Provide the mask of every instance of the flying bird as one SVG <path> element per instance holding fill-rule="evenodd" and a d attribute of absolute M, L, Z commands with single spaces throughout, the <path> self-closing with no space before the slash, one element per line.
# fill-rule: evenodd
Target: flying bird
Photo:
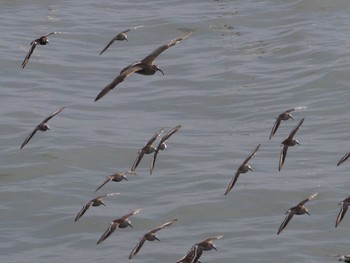
<path fill-rule="evenodd" d="M 86 211 L 92 206 L 96 207 L 101 205 L 106 206 L 104 202 L 103 203 L 103 198 L 110 196 L 119 195 L 119 193 L 110 193 L 108 194 L 102 195 L 95 198 L 86 203 L 83 207 L 79 212 L 75 218 L 75 222 L 76 221 L 85 214 Z"/>
<path fill-rule="evenodd" d="M 215 245 L 212 241 L 220 239 L 224 236 L 222 235 L 216 235 L 218 236 L 211 237 L 204 240 L 199 243 L 195 244 L 187 253 L 185 256 L 175 263 L 193 263 L 200 262 L 199 259 L 204 251 L 208 251 L 213 249 L 216 250 L 217 250 Z"/>
<path fill-rule="evenodd" d="M 98 241 L 97 244 L 99 244 L 109 237 L 117 228 L 125 228 L 129 226 L 132 227 L 129 217 L 130 217 L 140 212 L 142 210 L 139 208 L 125 215 L 120 218 L 113 220 L 110 224 L 108 228 Z"/>
<path fill-rule="evenodd" d="M 164 76 L 164 72 L 159 68 L 160 67 L 153 62 L 162 52 L 171 47 L 190 36 L 193 33 L 189 33 L 183 36 L 169 41 L 163 45 L 159 47 L 150 54 L 140 61 L 131 64 L 123 69 L 118 76 L 99 93 L 95 99 L 95 102 L 101 98 L 123 81 L 130 75 L 134 73 L 145 75 L 154 75 L 159 70 Z"/>
<path fill-rule="evenodd" d="M 49 43 L 48 35 L 49 36 L 55 34 L 61 34 L 61 32 L 51 32 L 51 33 L 44 35 L 37 39 L 33 40 L 30 44 L 31 45 L 30 49 L 25 58 L 23 62 L 22 63 L 21 67 L 24 68 L 28 62 L 34 50 L 37 45 L 45 45 Z"/>
<path fill-rule="evenodd" d="M 167 227 L 171 225 L 177 221 L 177 219 L 174 219 L 161 225 L 151 230 L 147 233 L 143 235 L 143 236 L 138 243 L 131 252 L 129 256 L 129 260 L 130 259 L 138 253 L 142 247 L 146 240 L 147 241 L 152 241 L 156 240 L 160 241 L 160 239 L 156 236 L 156 232 Z"/>
<path fill-rule="evenodd" d="M 347 152 L 339 161 L 337 164 L 338 167 L 340 165 L 347 160 L 350 156 L 350 152 Z"/>
<path fill-rule="evenodd" d="M 106 184 L 111 181 L 118 182 L 123 181 L 121 180 L 126 180 L 127 182 L 127 178 L 125 174 L 126 173 L 117 173 L 106 177 L 106 180 L 94 191 L 96 192 L 100 189 Z"/>
<path fill-rule="evenodd" d="M 152 174 L 157 156 L 159 152 L 159 151 L 168 149 L 167 148 L 167 144 L 166 146 L 165 141 L 167 140 L 176 132 L 181 128 L 181 125 L 179 125 L 170 130 L 167 134 L 163 136 L 158 145 L 155 151 L 151 162 L 150 170 L 150 174 Z"/>
<path fill-rule="evenodd" d="M 62 111 L 65 107 L 63 107 L 53 113 L 48 117 L 44 119 L 41 123 L 37 125 L 34 129 L 28 136 L 22 144 L 20 148 L 21 149 L 27 144 L 38 130 L 43 131 L 45 131 L 50 130 L 49 126 L 47 122 Z"/>
<path fill-rule="evenodd" d="M 150 154 L 156 151 L 158 151 L 153 145 L 153 143 L 162 133 L 164 129 L 163 127 L 162 129 L 161 129 L 153 135 L 153 136 L 147 143 L 143 148 L 138 151 L 138 155 L 132 166 L 131 171 L 131 172 L 135 171 L 140 162 L 145 154 Z"/>
<path fill-rule="evenodd" d="M 338 257 L 338 261 L 343 261 L 347 263 L 350 263 L 350 255 L 336 255 L 333 257 Z"/>
<path fill-rule="evenodd" d="M 252 171 L 251 167 L 248 163 L 250 160 L 256 153 L 258 151 L 261 144 L 255 147 L 255 148 L 251 153 L 244 161 L 237 170 L 234 177 L 233 177 L 226 190 L 225 195 L 227 195 L 231 190 L 237 181 L 239 176 L 241 173 L 245 173 L 249 171 Z"/>
<path fill-rule="evenodd" d="M 289 146 L 293 146 L 297 144 L 300 145 L 298 141 L 294 137 L 299 128 L 302 124 L 305 118 L 302 118 L 300 122 L 297 125 L 291 132 L 287 138 L 281 143 L 281 149 L 279 161 L 279 171 L 280 171 L 285 161 L 286 155 L 287 155 L 287 151 Z"/>
<path fill-rule="evenodd" d="M 114 37 L 111 40 L 104 48 L 100 53 L 99 55 L 100 55 L 106 51 L 114 42 L 114 41 L 118 40 L 116 41 L 121 41 L 125 40 L 128 41 L 128 38 L 126 33 L 130 31 L 138 28 L 143 27 L 143 25 L 138 26 L 134 27 L 133 27 L 126 30 L 118 34 Z"/>
<path fill-rule="evenodd" d="M 335 227 L 337 227 L 339 225 L 346 213 L 350 204 L 350 196 L 343 200 L 344 201 L 339 202 L 340 207 L 341 205 L 340 211 L 337 217 Z"/>
<path fill-rule="evenodd" d="M 310 216 L 310 214 L 307 208 L 304 206 L 306 202 L 310 201 L 312 199 L 318 195 L 318 193 L 314 193 L 304 200 L 295 206 L 289 209 L 285 214 L 287 215 L 286 217 L 280 226 L 278 231 L 277 234 L 278 236 L 287 225 L 294 215 L 302 215 L 306 213 L 307 214 Z"/>
<path fill-rule="evenodd" d="M 291 113 L 292 112 L 296 110 L 306 109 L 308 107 L 304 106 L 300 106 L 288 110 L 282 113 L 277 117 L 274 125 L 271 131 L 269 139 L 270 141 L 272 137 L 276 132 L 279 127 L 282 120 L 285 121 L 291 119 L 295 120 L 294 119 Z"/>

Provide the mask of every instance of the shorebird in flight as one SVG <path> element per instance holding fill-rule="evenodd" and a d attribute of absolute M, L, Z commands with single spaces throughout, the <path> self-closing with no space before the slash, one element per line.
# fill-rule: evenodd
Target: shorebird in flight
<path fill-rule="evenodd" d="M 251 167 L 248 163 L 250 160 L 256 153 L 258 151 L 261 144 L 255 147 L 255 148 L 250 154 L 243 162 L 237 170 L 234 177 L 233 177 L 226 190 L 225 195 L 227 195 L 231 190 L 237 181 L 239 176 L 241 173 L 245 173 L 249 171 L 252 171 Z"/>
<path fill-rule="evenodd" d="M 173 39 L 169 41 L 163 45 L 159 47 L 150 54 L 140 61 L 134 63 L 124 68 L 116 78 L 110 83 L 99 93 L 95 99 L 95 102 L 101 98 L 106 95 L 109 91 L 116 87 L 119 83 L 123 82 L 127 77 L 134 73 L 145 75 L 154 75 L 159 70 L 164 76 L 164 72 L 159 68 L 160 67 L 153 62 L 162 52 L 171 47 L 190 36 L 192 32 L 181 37 Z"/>
<path fill-rule="evenodd" d="M 167 148 L 167 146 L 165 142 L 167 140 L 176 132 L 181 128 L 181 125 L 179 125 L 170 130 L 167 134 L 163 136 L 158 145 L 155 151 L 151 162 L 150 170 L 150 174 L 152 174 L 157 156 L 159 152 L 159 151 L 166 150 Z"/>
<path fill-rule="evenodd" d="M 337 227 L 339 225 L 346 213 L 350 204 L 350 196 L 343 200 L 344 201 L 339 202 L 340 207 L 341 205 L 340 211 L 337 217 L 335 227 Z"/>
<path fill-rule="evenodd" d="M 126 33 L 130 31 L 138 28 L 143 27 L 143 25 L 141 25 L 139 26 L 133 27 L 126 30 L 118 34 L 114 37 L 111 40 L 104 48 L 100 53 L 99 55 L 100 55 L 106 51 L 115 41 L 121 41 L 125 40 L 128 41 L 128 38 Z"/>
<path fill-rule="evenodd" d="M 142 210 L 139 208 L 125 215 L 120 218 L 113 220 L 110 224 L 108 228 L 98 241 L 97 244 L 99 244 L 109 237 L 117 228 L 125 228 L 129 226 L 132 227 L 129 217 L 130 217 L 140 212 Z"/>
<path fill-rule="evenodd" d="M 117 173 L 106 177 L 106 180 L 94 191 L 96 192 L 100 189 L 106 184 L 111 181 L 118 182 L 123 181 L 121 180 L 126 180 L 127 182 L 127 178 L 125 174 L 126 173 Z"/>
<path fill-rule="evenodd" d="M 48 117 L 44 119 L 41 123 L 37 125 L 34 129 L 28 136 L 22 144 L 20 148 L 21 149 L 27 144 L 38 130 L 43 131 L 45 131 L 50 130 L 49 126 L 47 122 L 62 111 L 65 107 L 63 107 L 53 113 Z"/>
<path fill-rule="evenodd" d="M 204 251 L 208 251 L 213 249 L 216 250 L 217 250 L 215 245 L 212 241 L 220 239 L 224 236 L 222 235 L 216 235 L 218 236 L 211 237 L 204 240 L 196 244 L 189 250 L 185 256 L 175 263 L 195 263 L 200 262 L 199 259 Z"/>
<path fill-rule="evenodd" d="M 291 113 L 292 112 L 296 110 L 306 109 L 308 107 L 304 106 L 300 106 L 288 110 L 282 113 L 277 117 L 274 125 L 271 131 L 269 139 L 270 141 L 272 137 L 276 132 L 280 125 L 282 120 L 285 121 L 291 119 L 295 120 L 294 119 Z"/>
<path fill-rule="evenodd" d="M 293 146 L 297 144 L 300 145 L 298 141 L 298 140 L 295 139 L 294 136 L 300 127 L 302 125 L 305 118 L 302 118 L 300 122 L 297 125 L 291 132 L 287 138 L 281 143 L 281 149 L 279 161 L 279 171 L 280 171 L 285 161 L 286 155 L 287 155 L 287 151 L 289 146 Z"/>
<path fill-rule="evenodd" d="M 110 193 L 108 194 L 102 195 L 95 198 L 86 203 L 83 207 L 79 212 L 75 218 L 75 222 L 76 221 L 85 214 L 86 211 L 92 206 L 96 207 L 101 205 L 106 206 L 104 202 L 103 203 L 103 198 L 110 196 L 119 195 L 119 193 Z"/>
<path fill-rule="evenodd" d="M 287 225 L 294 215 L 302 215 L 306 213 L 307 214 L 310 216 L 310 214 L 307 208 L 304 206 L 306 202 L 310 201 L 312 199 L 318 195 L 318 193 L 314 193 L 304 200 L 299 203 L 295 206 L 289 209 L 286 213 L 287 216 L 286 217 L 280 226 L 278 231 L 277 234 L 278 235 L 280 234 Z"/>
<path fill-rule="evenodd" d="M 145 154 L 150 154 L 156 151 L 158 151 L 153 145 L 153 143 L 162 133 L 164 129 L 163 127 L 162 129 L 161 129 L 153 135 L 153 136 L 142 149 L 139 150 L 138 155 L 132 166 L 131 171 L 132 172 L 134 172 Z"/>
<path fill-rule="evenodd" d="M 61 34 L 61 32 L 51 32 L 51 33 L 44 35 L 37 39 L 33 40 L 30 44 L 31 45 L 30 49 L 25 58 L 23 62 L 22 63 L 21 67 L 24 68 L 28 62 L 34 50 L 37 45 L 45 45 L 49 43 L 49 39 L 47 38 L 51 35 L 56 34 Z"/>
<path fill-rule="evenodd" d="M 177 219 L 174 219 L 161 225 L 151 230 L 145 234 L 143 236 L 138 243 L 131 252 L 129 256 L 129 260 L 130 259 L 138 253 L 146 241 L 152 241 L 156 240 L 160 241 L 160 239 L 156 236 L 156 232 L 167 227 L 171 225 L 177 221 Z"/>

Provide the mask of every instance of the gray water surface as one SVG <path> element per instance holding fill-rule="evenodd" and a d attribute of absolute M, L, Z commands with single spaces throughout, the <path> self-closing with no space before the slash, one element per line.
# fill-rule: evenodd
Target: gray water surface
<path fill-rule="evenodd" d="M 328 256 L 348 252 L 350 220 L 348 214 L 336 230 L 334 226 L 339 209 L 337 203 L 349 195 L 350 180 L 347 161 L 337 168 L 336 163 L 349 150 L 348 137 L 349 125 L 350 35 L 349 20 L 350 2 L 346 0 L 242 1 L 179 1 L 51 1 L 35 0 L 29 1 L 1 0 L 0 7 L 2 22 L 0 28 L 1 69 L 0 88 L 0 198 L 1 202 L 0 227 L 0 261 L 10 263 L 85 262 L 127 262 L 129 253 L 145 232 L 176 217 L 177 223 L 158 233 L 161 242 L 147 242 L 132 262 L 176 262 L 196 243 L 213 235 L 224 234 L 223 239 L 215 241 L 218 251 L 203 252 L 201 262 L 332 262 L 338 259 Z M 108 175 L 130 169 L 139 149 L 163 126 L 167 131 L 179 124 L 183 127 L 168 140 L 168 150 L 159 154 L 153 176 L 148 175 L 151 156 L 144 156 L 136 175 L 121 183 L 111 182 L 95 194 L 95 190 Z M 166 75 L 158 73 L 152 76 L 132 75 L 98 102 L 92 100 L 126 66 L 143 58 L 160 45 L 190 31 L 194 32 L 189 38 L 162 53 L 156 61 Z M 275 235 L 287 210 L 314 192 L 320 195 L 307 204 L 312 216 L 295 216 L 280 236 Z M 283 170 L 278 172 L 279 145 L 303 116 L 306 120 L 296 135 L 302 146 L 290 147 Z M 134 228 L 119 229 L 100 245 L 95 244 L 111 221 L 137 208 L 144 209 L 131 219 Z M 226 188 L 239 165 L 259 142 L 262 146 L 250 162 L 254 172 L 242 174 L 231 192 L 224 196 Z M 23 149 L 18 150 L 25 138 L 39 122 L 63 105 L 67 108 L 50 121 L 51 131 L 37 133 Z M 106 198 L 107 207 L 91 207 L 78 222 L 73 219 L 85 203 L 97 195 L 120 191 L 120 196 Z M 37 47 L 25 69 L 20 68 L 32 40 L 52 31 L 61 31 L 65 34 L 50 36 L 50 45 Z M 278 113 L 297 106 L 308 107 L 294 113 L 295 120 L 284 122 L 270 142 L 268 137 Z M 129 42 L 115 42 L 102 56 L 97 55 L 115 34 L 139 24 L 145 27 L 128 32 Z"/>

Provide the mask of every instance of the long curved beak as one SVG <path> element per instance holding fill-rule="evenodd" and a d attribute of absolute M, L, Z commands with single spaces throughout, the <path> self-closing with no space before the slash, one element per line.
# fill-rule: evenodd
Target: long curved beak
<path fill-rule="evenodd" d="M 159 71 L 164 75 L 165 75 L 163 71 L 158 67 L 157 70 Z"/>

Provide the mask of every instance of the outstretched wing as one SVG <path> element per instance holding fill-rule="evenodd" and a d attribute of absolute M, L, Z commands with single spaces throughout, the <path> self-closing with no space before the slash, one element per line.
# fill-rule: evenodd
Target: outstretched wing
<path fill-rule="evenodd" d="M 136 209 L 133 211 L 121 217 L 122 220 L 124 220 L 128 218 L 133 215 L 134 215 L 138 213 L 143 209 L 139 208 L 137 209 Z"/>
<path fill-rule="evenodd" d="M 297 132 L 299 128 L 302 124 L 305 118 L 302 118 L 301 120 L 297 125 L 291 132 L 288 137 L 289 139 L 293 138 L 296 133 Z"/>
<path fill-rule="evenodd" d="M 132 166 L 131 170 L 132 172 L 135 171 L 138 166 L 144 155 L 144 151 L 142 150 L 141 150 L 138 155 Z"/>
<path fill-rule="evenodd" d="M 64 107 L 62 107 L 56 111 L 49 116 L 43 120 L 42 124 L 46 123 L 51 119 L 58 114 L 64 109 L 66 108 Z"/>
<path fill-rule="evenodd" d="M 75 218 L 75 222 L 76 221 L 85 214 L 86 211 L 91 207 L 92 203 L 92 201 L 89 201 L 89 202 L 85 204 L 81 210 L 79 212 Z"/>
<path fill-rule="evenodd" d="M 277 234 L 278 235 L 280 234 L 287 225 L 291 219 L 293 217 L 294 213 L 293 211 L 289 211 L 289 212 L 284 220 L 280 226 L 278 231 Z"/>
<path fill-rule="evenodd" d="M 119 226 L 119 223 L 113 222 L 111 222 L 108 228 L 105 232 L 97 242 L 97 244 L 99 244 L 109 237 Z"/>
<path fill-rule="evenodd" d="M 146 64 L 151 64 L 154 60 L 156 58 L 164 51 L 169 48 L 175 45 L 188 37 L 193 33 L 191 32 L 181 37 L 173 39 L 169 41 L 163 45 L 159 47 L 150 54 L 143 59 L 142 62 L 144 62 Z"/>
<path fill-rule="evenodd" d="M 285 161 L 286 155 L 287 155 L 288 145 L 286 145 L 282 144 L 280 155 L 279 162 L 279 171 L 280 171 Z"/>
<path fill-rule="evenodd" d="M 36 132 L 37 132 L 38 128 L 36 127 L 27 137 L 23 143 L 22 144 L 20 148 L 21 149 L 29 142 Z"/>
<path fill-rule="evenodd" d="M 108 176 L 106 179 L 95 191 L 96 192 L 100 189 L 107 183 L 112 180 L 113 177 L 112 176 Z"/>
<path fill-rule="evenodd" d="M 139 64 L 135 63 L 135 65 L 128 68 L 124 70 L 110 83 L 99 93 L 95 99 L 95 101 L 99 100 L 101 98 L 106 95 L 109 91 L 116 87 L 119 83 L 123 82 L 127 77 L 133 73 L 138 71 L 142 69 Z"/>
<path fill-rule="evenodd" d="M 339 213 L 336 219 L 336 222 L 335 227 L 337 227 L 340 223 L 345 215 L 348 209 L 348 204 L 345 204 L 344 200 L 341 204 L 341 208 Z"/>
<path fill-rule="evenodd" d="M 282 120 L 282 119 L 281 115 L 279 115 L 276 120 L 273 127 L 272 128 L 269 139 L 270 141 L 272 137 L 276 132 L 279 127 Z"/>
<path fill-rule="evenodd" d="M 314 193 L 304 200 L 300 202 L 297 206 L 302 206 L 307 202 L 311 200 L 317 196 L 318 195 L 317 191 L 316 193 Z"/>
<path fill-rule="evenodd" d="M 152 233 L 154 233 L 160 230 L 169 226 L 178 221 L 177 219 L 173 219 L 173 220 L 167 222 L 155 228 L 150 231 Z"/>
<path fill-rule="evenodd" d="M 338 167 L 340 165 L 347 160 L 350 156 L 350 152 L 347 152 L 339 161 L 337 164 Z"/>
<path fill-rule="evenodd" d="M 129 260 L 130 259 L 138 253 L 142 247 L 146 240 L 145 236 L 143 236 L 135 247 L 134 247 L 129 256 Z"/>
<path fill-rule="evenodd" d="M 31 44 L 31 45 L 30 49 L 21 65 L 22 68 L 24 68 L 28 62 L 35 48 L 38 44 L 38 42 L 34 41 Z"/>
<path fill-rule="evenodd" d="M 259 147 L 262 145 L 260 144 L 258 145 L 257 145 L 251 153 L 244 161 L 242 164 L 247 164 L 249 161 L 256 153 L 259 149 Z"/>
<path fill-rule="evenodd" d="M 241 173 L 237 170 L 235 175 L 234 177 L 230 182 L 228 186 L 224 195 L 227 195 L 231 190 L 237 181 L 240 174 Z"/>
<path fill-rule="evenodd" d="M 110 41 L 103 49 L 100 53 L 99 55 L 100 55 L 106 51 L 115 41 L 116 40 L 118 35 L 117 35 L 110 40 Z"/>

